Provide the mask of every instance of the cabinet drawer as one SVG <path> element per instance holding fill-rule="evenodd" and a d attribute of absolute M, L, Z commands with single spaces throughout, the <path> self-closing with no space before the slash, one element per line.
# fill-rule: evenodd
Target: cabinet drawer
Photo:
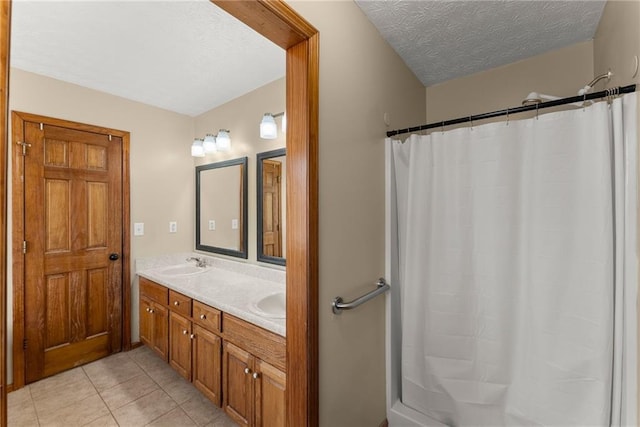
<path fill-rule="evenodd" d="M 181 294 L 172 290 L 169 290 L 169 301 L 170 309 L 175 312 L 179 313 L 190 318 L 191 314 L 191 305 L 192 301 L 191 298 Z"/>
<path fill-rule="evenodd" d="M 231 342 L 286 373 L 286 342 L 285 338 L 233 316 L 223 313 L 223 339 L 227 340 Z"/>
<path fill-rule="evenodd" d="M 140 294 L 147 296 L 151 300 L 159 303 L 163 305 L 166 305 L 168 301 L 168 289 L 165 287 L 142 277 L 139 278 Z"/>
<path fill-rule="evenodd" d="M 220 332 L 220 324 L 221 312 L 218 310 L 200 302 L 193 300 L 193 318 L 194 322 L 199 324 L 209 331 Z"/>

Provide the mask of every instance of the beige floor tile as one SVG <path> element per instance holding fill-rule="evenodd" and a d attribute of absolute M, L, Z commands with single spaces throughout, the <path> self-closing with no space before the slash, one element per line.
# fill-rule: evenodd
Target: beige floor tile
<path fill-rule="evenodd" d="M 31 392 L 38 417 L 42 420 L 43 416 L 47 415 L 51 412 L 78 402 L 92 396 L 97 396 L 97 392 L 83 371 L 80 375 L 74 375 L 70 381 L 65 383 L 57 379 L 45 387 L 40 388 L 38 383 L 31 384 Z M 55 383 L 55 387 L 50 385 Z"/>
<path fill-rule="evenodd" d="M 193 386 L 194 385 L 181 377 L 176 380 L 172 382 L 166 384 L 162 386 L 163 390 L 179 404 L 181 404 L 193 398 L 198 397 L 203 395 Z"/>
<path fill-rule="evenodd" d="M 162 364 L 147 367 L 143 367 L 146 373 L 157 383 L 162 387 L 174 382 L 183 378 L 168 364 L 163 362 Z"/>
<path fill-rule="evenodd" d="M 109 414 L 109 410 L 100 397 L 96 394 L 71 404 L 64 407 L 60 407 L 42 414 L 39 413 L 39 417 L 40 425 L 48 427 L 62 426 L 66 427 L 71 426 L 81 426 Z"/>
<path fill-rule="evenodd" d="M 60 386 L 79 381 L 88 380 L 82 368 L 78 367 L 41 380 L 29 385 L 33 399 L 37 399 L 50 392 L 59 388 Z"/>
<path fill-rule="evenodd" d="M 131 358 L 143 367 L 161 363 L 168 363 L 165 361 L 158 355 L 146 346 L 144 345 L 129 352 L 128 353 Z"/>
<path fill-rule="evenodd" d="M 186 412 L 189 417 L 195 421 L 197 425 L 204 426 L 218 418 L 223 411 L 212 403 L 212 402 L 202 395 L 199 395 L 180 405 L 185 412 Z"/>
<path fill-rule="evenodd" d="M 155 420 L 147 426 L 160 427 L 196 427 L 196 425 L 187 415 L 182 409 L 178 407 L 166 414 Z"/>
<path fill-rule="evenodd" d="M 208 424 L 207 423 L 206 427 L 236 427 L 239 425 L 236 423 L 230 418 L 225 414 L 223 413 Z"/>
<path fill-rule="evenodd" d="M 8 394 L 7 407 L 7 411 L 8 425 L 12 427 L 23 427 L 39 426 L 34 404 L 30 392 L 29 385 L 18 390 Z"/>
<path fill-rule="evenodd" d="M 128 355 L 124 353 L 119 353 L 109 357 L 93 362 L 83 367 L 86 374 L 99 392 L 107 389 L 123 382 L 127 381 L 136 376 L 143 374 L 144 372 L 136 362 Z"/>
<path fill-rule="evenodd" d="M 153 392 L 121 407 L 112 412 L 117 422 L 122 426 L 142 426 L 158 418 L 175 408 L 177 405 L 163 390 L 157 390 Z"/>
<path fill-rule="evenodd" d="M 148 375 L 143 374 L 101 392 L 99 393 L 109 408 L 112 411 L 129 403 L 160 388 Z"/>
<path fill-rule="evenodd" d="M 85 424 L 85 427 L 118 427 L 118 424 L 111 414 L 112 413 L 110 413 L 106 415 L 96 419 L 93 421 L 87 424 Z"/>

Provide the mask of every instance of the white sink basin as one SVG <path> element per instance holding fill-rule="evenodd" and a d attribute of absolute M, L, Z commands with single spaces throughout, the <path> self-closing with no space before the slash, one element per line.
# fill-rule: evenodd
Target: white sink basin
<path fill-rule="evenodd" d="M 166 267 L 158 270 L 157 273 L 167 276 L 183 276 L 199 274 L 206 272 L 209 269 L 206 267 L 198 267 L 192 264 L 180 264 Z"/>
<path fill-rule="evenodd" d="M 250 308 L 251 311 L 261 316 L 272 318 L 286 318 L 286 298 L 284 292 L 273 293 L 251 303 Z"/>

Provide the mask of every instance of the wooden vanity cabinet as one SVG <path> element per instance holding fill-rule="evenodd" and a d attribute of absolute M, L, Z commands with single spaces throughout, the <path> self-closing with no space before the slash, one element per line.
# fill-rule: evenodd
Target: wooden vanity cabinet
<path fill-rule="evenodd" d="M 166 307 L 168 296 L 168 289 L 141 277 L 139 282 L 140 288 L 139 320 L 140 322 L 140 340 L 153 350 L 166 361 L 168 361 L 169 337 L 169 313 Z"/>
<path fill-rule="evenodd" d="M 140 276 L 140 340 L 154 350 L 182 376 L 188 380 L 217 406 L 222 406 L 230 417 L 242 426 L 278 427 L 285 426 L 286 408 L 285 394 L 286 386 L 285 362 L 286 358 L 286 342 L 285 338 L 195 300 Z"/>
<path fill-rule="evenodd" d="M 225 337 L 223 355 L 223 406 L 228 415 L 242 426 L 274 427 L 285 426 L 286 410 L 286 375 L 283 370 L 286 347 L 283 338 L 241 320 L 225 314 L 223 326 Z M 264 360 L 264 358 L 283 368 L 279 368 Z M 245 346 L 246 350 L 239 346 Z"/>

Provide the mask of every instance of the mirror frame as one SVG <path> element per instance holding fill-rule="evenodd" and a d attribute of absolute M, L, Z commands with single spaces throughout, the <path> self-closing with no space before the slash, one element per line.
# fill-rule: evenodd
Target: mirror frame
<path fill-rule="evenodd" d="M 262 178 L 263 172 L 263 165 L 262 161 L 268 159 L 277 157 L 286 156 L 286 147 L 257 154 L 256 179 L 257 185 L 256 189 L 257 199 L 257 260 L 263 262 L 284 266 L 286 266 L 286 258 L 267 255 L 263 254 L 263 208 L 263 182 Z"/>
<path fill-rule="evenodd" d="M 196 166 L 196 221 L 195 227 L 196 239 L 196 250 L 220 254 L 235 257 L 248 259 L 248 189 L 248 175 L 247 171 L 248 167 L 248 156 L 240 158 Z M 242 184 L 241 207 L 242 219 L 241 224 L 242 228 L 241 233 L 241 250 L 236 250 L 202 244 L 200 235 L 201 229 L 200 223 L 201 217 L 201 203 L 200 198 L 201 180 L 200 173 L 209 170 L 232 166 L 241 165 L 241 169 Z"/>

